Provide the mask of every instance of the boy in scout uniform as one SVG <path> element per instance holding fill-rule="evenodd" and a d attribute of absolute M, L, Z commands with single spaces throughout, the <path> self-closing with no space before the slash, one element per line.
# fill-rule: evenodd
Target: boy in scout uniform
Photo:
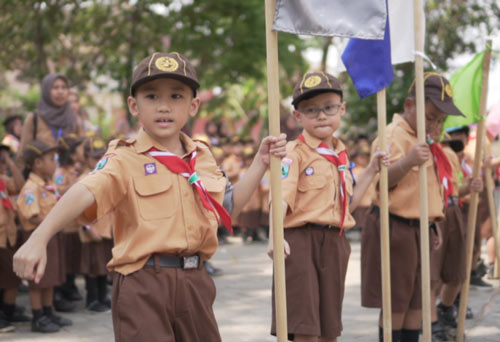
<path fill-rule="evenodd" d="M 421 324 L 421 291 L 420 268 L 420 222 L 418 172 L 419 166 L 424 165 L 427 171 L 428 203 L 430 226 L 435 227 L 434 223 L 443 219 L 444 197 L 443 183 L 449 184 L 447 189 L 451 189 L 451 175 L 441 170 L 450 170 L 448 160 L 437 143 L 419 143 L 417 139 L 417 119 L 414 83 L 412 84 L 409 95 L 405 100 L 403 114 L 395 114 L 392 121 L 386 129 L 386 140 L 390 147 L 391 165 L 388 169 L 389 187 L 389 222 L 391 233 L 391 293 L 393 341 L 418 341 Z M 368 307 L 382 308 L 380 247 L 378 197 L 376 196 L 373 210 L 366 222 L 372 222 L 371 226 L 367 225 L 362 232 L 362 306 Z M 462 115 L 453 103 L 451 86 L 445 78 L 435 73 L 426 73 L 424 77 L 425 81 L 425 94 L 426 132 L 431 139 L 438 140 L 441 133 L 443 120 L 448 115 Z M 379 322 L 379 339 L 383 340 L 382 313 Z M 377 138 L 372 145 L 372 152 L 378 144 Z"/>
<path fill-rule="evenodd" d="M 212 280 L 200 266 L 202 260 L 210 259 L 217 247 L 217 226 L 219 221 L 230 228 L 230 216 L 222 204 L 226 197 L 226 207 L 236 215 L 255 189 L 268 166 L 271 154 L 282 158 L 285 154 L 286 136 L 268 137 L 263 140 L 252 165 L 242 180 L 232 188 L 218 168 L 208 147 L 203 143 L 194 141 L 181 132 L 189 117 L 196 115 L 201 101 L 196 96 L 199 85 L 194 68 L 185 57 L 177 53 L 156 53 L 142 60 L 135 69 L 128 103 L 130 112 L 144 125 L 135 139 L 113 141 L 91 174 L 71 188 L 14 258 L 14 269 L 18 275 L 38 281 L 43 274 L 46 258 L 44 250 L 47 241 L 68 222 L 79 216 L 90 223 L 113 211 L 115 216 L 113 257 L 107 267 L 115 272 L 112 301 L 115 341 L 221 341 L 212 308 L 216 289 Z"/>
<path fill-rule="evenodd" d="M 465 223 L 462 215 L 460 198 L 471 191 L 480 192 L 482 188 L 482 178 L 463 180 L 460 163 L 457 153 L 463 152 L 464 146 L 463 142 L 459 140 L 445 139 L 442 143 L 442 148 L 450 164 L 452 173 L 452 192 L 445 201 L 444 219 L 438 223 L 440 229 L 442 242 L 441 247 L 432 251 L 431 264 L 432 280 L 431 284 L 432 300 L 432 330 L 433 338 L 437 341 L 446 341 L 450 338 L 455 339 L 454 329 L 457 325 L 453 305 L 465 278 Z M 436 306 L 436 300 L 439 295 L 440 303 Z"/>
<path fill-rule="evenodd" d="M 350 251 L 350 246 L 343 231 L 352 228 L 355 222 L 350 212 L 358 205 L 360 198 L 378 171 L 378 158 L 374 158 L 361 177 L 354 193 L 352 178 L 348 169 L 349 164 L 345 145 L 333 135 L 340 125 L 341 119 L 345 113 L 346 105 L 342 97 L 342 90 L 337 78 L 322 72 L 306 73 L 295 87 L 293 94 L 294 116 L 304 129 L 297 139 L 287 144 L 287 157 L 282 160 L 284 223 L 286 281 L 287 313 L 289 339 L 296 341 L 336 341 L 342 330 L 341 312 L 344 293 L 344 285 Z M 274 299 L 271 333 L 276 334 Z M 272 254 L 272 238 L 269 240 L 269 254 Z M 348 204 L 352 195 L 352 203 Z"/>
<path fill-rule="evenodd" d="M 21 279 L 13 272 L 12 265 L 13 256 L 18 244 L 19 238 L 15 221 L 16 211 L 15 203 L 12 199 L 12 196 L 18 194 L 24 184 L 24 177 L 10 157 L 10 148 L 6 145 L 0 145 L 0 195 L 1 199 L 0 208 L 0 285 L 1 293 L 0 332 L 8 332 L 14 330 L 14 326 L 10 323 L 28 321 L 31 319 L 15 310 L 16 306 L 15 303 Z M 6 175 L 8 171 L 12 176 Z"/>
<path fill-rule="evenodd" d="M 24 230 L 23 234 L 25 240 L 35 232 L 38 226 L 57 202 L 59 195 L 52 178 L 57 166 L 55 156 L 56 146 L 50 146 L 39 140 L 34 140 L 25 147 L 23 157 L 27 167 L 30 171 L 29 176 L 21 191 L 17 201 L 19 217 Z M 59 331 L 60 327 L 73 324 L 70 320 L 54 314 L 53 309 L 53 295 L 54 287 L 59 285 L 64 281 L 65 275 L 60 264 L 60 240 L 55 236 L 45 241 L 46 257 L 44 261 L 45 274 L 34 282 L 30 280 L 29 291 L 33 317 L 32 322 L 32 332 L 50 333 Z"/>

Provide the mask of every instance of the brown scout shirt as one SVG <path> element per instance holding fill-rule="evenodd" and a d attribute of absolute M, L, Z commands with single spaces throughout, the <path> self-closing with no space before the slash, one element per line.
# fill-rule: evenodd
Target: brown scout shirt
<path fill-rule="evenodd" d="M 30 113 L 26 118 L 23 124 L 23 127 L 20 144 L 16 160 L 17 165 L 21 167 L 21 171 L 24 166 L 23 155 L 23 151 L 26 146 L 34 140 L 34 113 Z M 37 126 L 36 139 L 42 141 L 51 146 L 55 146 L 57 142 L 55 138 L 49 125 L 39 116 L 37 118 Z M 81 137 L 84 133 L 80 117 L 77 115 L 77 125 L 76 130 L 74 133 Z"/>
<path fill-rule="evenodd" d="M 126 275 L 142 268 L 150 256 L 155 253 L 185 256 L 198 254 L 204 259 L 208 259 L 214 254 L 217 247 L 217 220 L 212 212 L 204 208 L 197 192 L 182 175 L 172 173 L 162 164 L 147 153 L 153 146 L 161 150 L 165 150 L 142 129 L 136 138 L 126 141 L 115 141 L 111 143 L 107 153 L 98 164 L 95 171 L 80 182 L 92 192 L 96 202 L 80 217 L 89 223 L 113 211 L 115 216 L 114 235 L 115 243 L 112 259 L 108 265 L 110 269 Z M 222 203 L 225 191 L 226 179 L 217 166 L 209 149 L 205 144 L 192 141 L 189 137 L 181 133 L 180 137 L 187 153 L 184 158 L 197 147 L 196 170 L 206 188 L 216 200 Z"/>
<path fill-rule="evenodd" d="M 314 223 L 328 225 L 339 226 L 342 212 L 339 173 L 336 166 L 314 150 L 322 141 L 310 135 L 304 130 L 303 135 L 307 145 L 297 139 L 287 144 L 287 158 L 282 161 L 285 165 L 290 162 L 288 175 L 284 176 L 282 185 L 283 189 L 282 198 L 288 205 L 288 210 L 284 223 L 284 228 L 290 228 L 302 226 L 308 223 Z M 352 228 L 356 223 L 347 206 L 344 224 L 344 229 Z M 353 185 L 352 178 L 346 166 L 346 185 L 348 196 L 352 195 Z M 332 136 L 335 153 L 346 149 L 344 144 Z"/>
<path fill-rule="evenodd" d="M 58 167 L 54 174 L 54 181 L 58 190 L 61 195 L 65 193 L 78 179 L 78 173 L 74 166 L 66 166 L 62 167 Z M 64 233 L 75 233 L 79 231 L 81 225 L 76 222 L 71 223 L 66 227 L 63 230 Z"/>
<path fill-rule="evenodd" d="M 17 228 L 15 222 L 15 213 L 13 210 L 6 208 L 0 202 L 0 248 L 6 248 L 7 246 L 14 247 L 16 246 L 17 236 Z M 0 175 L 0 178 L 4 181 L 6 189 L 6 194 L 8 197 L 15 210 L 16 205 L 10 196 L 11 195 L 16 192 L 16 187 L 14 183 L 13 179 L 5 175 Z"/>
<path fill-rule="evenodd" d="M 396 186 L 389 190 L 389 212 L 402 217 L 410 219 L 420 219 L 419 192 L 419 166 L 414 166 L 399 182 Z M 398 114 L 394 114 L 392 123 L 389 124 L 386 129 L 386 142 L 390 147 L 390 162 L 394 163 L 405 157 L 418 142 L 417 136 L 403 117 Z M 444 216 L 444 209 L 443 190 L 438 178 L 437 173 L 432 156 L 425 164 L 427 168 L 428 210 L 430 221 L 441 220 Z M 372 144 L 372 157 L 378 144 L 378 137 Z M 373 202 L 379 206 L 378 191 Z"/>
<path fill-rule="evenodd" d="M 50 211 L 55 205 L 57 201 L 55 194 L 45 189 L 45 186 L 56 186 L 53 182 L 46 183 L 41 177 L 32 172 L 31 172 L 29 177 L 25 184 L 21 190 L 17 201 L 19 218 L 24 229 L 24 230 L 29 231 L 34 230 L 37 226 L 28 221 L 29 219 L 37 215 L 43 218 L 47 216 Z"/>

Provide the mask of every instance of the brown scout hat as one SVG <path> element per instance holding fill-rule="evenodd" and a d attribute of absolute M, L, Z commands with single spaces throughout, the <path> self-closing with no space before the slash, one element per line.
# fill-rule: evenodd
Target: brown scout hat
<path fill-rule="evenodd" d="M 293 99 L 292 104 L 296 109 L 299 102 L 303 100 L 308 99 L 321 93 L 329 92 L 333 92 L 338 94 L 342 97 L 343 93 L 341 88 L 340 83 L 335 77 L 327 73 L 319 71 L 320 72 L 309 72 L 305 74 L 302 78 L 296 85 L 293 92 Z"/>
<path fill-rule="evenodd" d="M 440 74 L 433 72 L 426 72 L 424 75 L 424 88 L 425 98 L 430 100 L 438 109 L 444 113 L 449 115 L 464 116 L 464 114 L 453 104 L 453 90 L 448 80 Z M 415 96 L 415 79 L 411 85 L 409 91 L 409 95 Z"/>
<path fill-rule="evenodd" d="M 176 52 L 170 53 L 155 53 L 141 61 L 134 70 L 131 91 L 132 96 L 134 96 L 137 89 L 140 85 L 158 78 L 165 77 L 176 79 L 186 84 L 193 89 L 194 96 L 200 86 L 195 69 L 188 59 Z"/>
<path fill-rule="evenodd" d="M 82 143 L 85 139 L 84 137 L 80 137 L 73 133 L 71 133 L 65 135 L 58 140 L 58 146 L 63 150 L 69 151 L 77 146 Z"/>
<path fill-rule="evenodd" d="M 34 141 L 27 145 L 24 149 L 23 157 L 24 161 L 27 166 L 32 167 L 35 160 L 41 157 L 45 154 L 49 152 L 58 150 L 58 146 L 51 146 L 42 141 L 38 140 L 34 140 Z"/>
<path fill-rule="evenodd" d="M 85 156 L 95 158 L 99 158 L 103 156 L 106 152 L 107 146 L 106 142 L 101 138 L 97 136 L 96 136 L 88 138 L 85 142 L 84 147 L 84 152 Z"/>

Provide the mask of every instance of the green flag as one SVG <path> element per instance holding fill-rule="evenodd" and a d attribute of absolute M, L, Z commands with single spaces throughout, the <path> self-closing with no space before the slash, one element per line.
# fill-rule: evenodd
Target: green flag
<path fill-rule="evenodd" d="M 468 125 L 475 123 L 479 121 L 479 109 L 482 86 L 482 70 L 485 51 L 479 53 L 466 65 L 455 72 L 449 80 L 453 90 L 453 101 L 456 106 L 466 117 L 448 115 L 444 122 L 443 129 L 445 130 L 450 128 Z"/>

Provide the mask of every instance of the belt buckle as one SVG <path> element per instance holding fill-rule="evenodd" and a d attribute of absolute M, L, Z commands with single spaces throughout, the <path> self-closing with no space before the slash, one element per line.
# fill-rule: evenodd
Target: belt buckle
<path fill-rule="evenodd" d="M 200 256 L 197 255 L 193 256 L 183 257 L 183 269 L 194 269 L 198 268 L 199 264 L 199 257 Z"/>

